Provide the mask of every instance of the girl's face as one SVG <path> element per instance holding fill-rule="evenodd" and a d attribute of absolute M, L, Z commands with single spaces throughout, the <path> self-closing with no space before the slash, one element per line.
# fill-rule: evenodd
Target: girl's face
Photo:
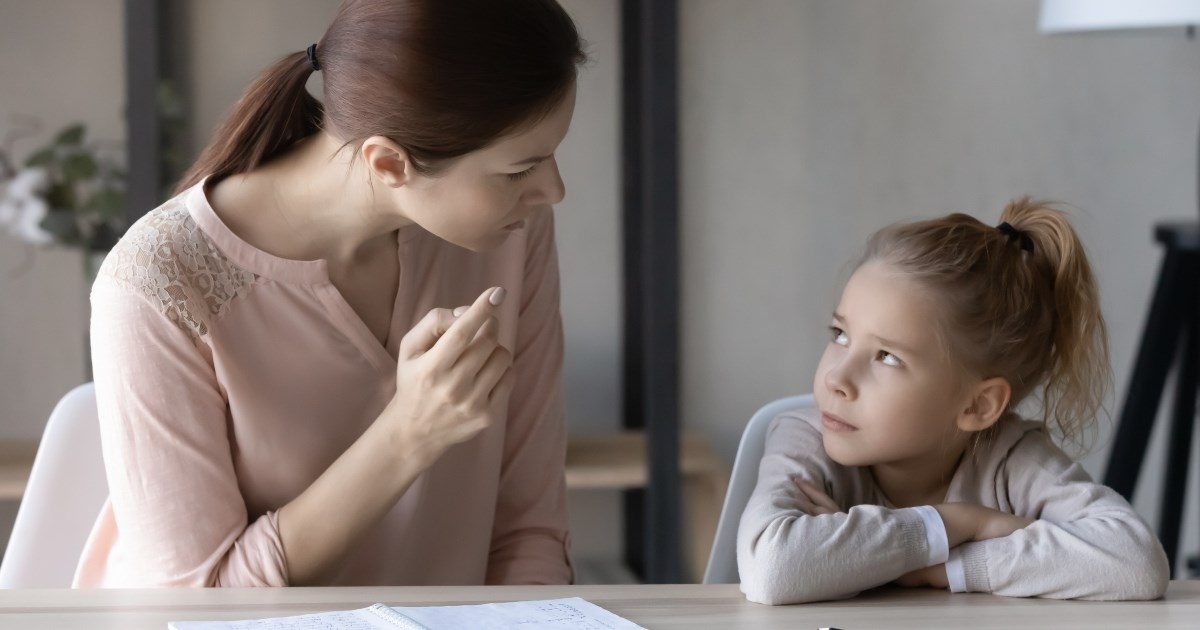
<path fill-rule="evenodd" d="M 397 204 L 406 217 L 440 238 L 473 251 L 486 251 L 501 245 L 513 231 L 523 227 L 523 222 L 536 208 L 558 203 L 565 197 L 565 190 L 554 154 L 567 133 L 575 107 L 575 90 L 573 86 L 561 103 L 548 115 L 532 127 L 458 159 L 445 170 L 432 177 L 415 175 L 398 189 Z"/>
<path fill-rule="evenodd" d="M 820 361 L 814 383 L 814 394 L 821 412 L 824 448 L 833 460 L 845 466 L 864 466 L 922 460 L 928 455 L 944 454 L 964 439 L 955 422 L 959 412 L 969 402 L 961 392 L 965 378 L 944 354 L 935 333 L 936 311 L 926 291 L 911 279 L 888 268 L 883 262 L 873 261 L 862 265 L 848 281 L 833 317 L 830 341 Z"/>

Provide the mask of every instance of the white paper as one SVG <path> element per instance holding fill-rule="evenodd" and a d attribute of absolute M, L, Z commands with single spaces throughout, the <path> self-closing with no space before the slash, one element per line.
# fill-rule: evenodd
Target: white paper
<path fill-rule="evenodd" d="M 368 608 L 346 611 L 336 611 L 270 619 L 238 621 L 207 621 L 173 622 L 168 625 L 169 630 L 386 630 L 458 630 L 464 628 L 475 630 L 646 630 L 638 625 L 580 598 L 434 607 L 401 607 L 391 608 L 378 604 Z"/>
<path fill-rule="evenodd" d="M 646 630 L 639 626 L 583 599 L 577 597 L 554 600 L 528 601 L 462 606 L 393 608 L 393 609 L 433 630 L 468 628 L 475 630 Z"/>
<path fill-rule="evenodd" d="M 232 621 L 200 621 L 172 622 L 168 624 L 168 630 L 391 630 L 398 627 L 386 617 L 372 610 L 377 607 L 387 610 L 384 606 L 377 604 L 373 607 L 354 610 L 325 612 L 287 617 L 254 620 Z"/>

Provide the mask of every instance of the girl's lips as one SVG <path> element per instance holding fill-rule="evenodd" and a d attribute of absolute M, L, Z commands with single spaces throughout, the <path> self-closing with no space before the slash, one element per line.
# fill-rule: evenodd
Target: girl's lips
<path fill-rule="evenodd" d="M 821 421 L 823 427 L 832 431 L 843 432 L 849 432 L 856 431 L 859 429 L 836 416 L 825 412 L 821 413 Z"/>

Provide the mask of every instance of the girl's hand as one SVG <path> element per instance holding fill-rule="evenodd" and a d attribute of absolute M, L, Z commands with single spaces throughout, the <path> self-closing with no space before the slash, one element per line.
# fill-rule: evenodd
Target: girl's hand
<path fill-rule="evenodd" d="M 1034 519 L 1026 518 L 987 508 L 981 508 L 981 510 L 986 510 L 979 518 L 980 522 L 973 540 L 978 541 L 1005 537 L 1033 523 Z"/>
<path fill-rule="evenodd" d="M 940 588 L 944 589 L 949 587 L 944 563 L 932 566 L 910 572 L 896 579 L 893 583 L 902 587 L 916 588 L 923 587 Z"/>
<path fill-rule="evenodd" d="M 977 505 L 965 503 L 949 503 L 935 506 L 945 525 L 949 547 L 954 548 L 966 542 L 977 541 L 1005 537 L 1033 523 L 1034 519 L 1025 518 Z"/>
<path fill-rule="evenodd" d="M 811 515 L 837 514 L 844 511 L 825 493 L 809 482 L 801 479 L 795 480 L 800 492 L 797 498 L 800 509 Z"/>
<path fill-rule="evenodd" d="M 498 341 L 499 324 L 493 313 L 506 297 L 504 288 L 494 288 L 483 292 L 471 306 L 450 311 L 446 309 L 433 309 L 402 339 L 399 350 L 397 372 L 397 391 L 383 417 L 393 424 L 396 443 L 404 447 L 406 454 L 417 456 L 431 463 L 452 445 L 466 441 L 484 430 L 506 407 L 513 383 L 511 354 Z"/>

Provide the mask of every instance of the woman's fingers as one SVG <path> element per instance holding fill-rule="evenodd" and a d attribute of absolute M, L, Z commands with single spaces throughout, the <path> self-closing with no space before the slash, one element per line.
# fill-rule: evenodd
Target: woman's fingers
<path fill-rule="evenodd" d="M 512 362 L 511 354 L 502 346 L 496 345 L 478 370 L 473 380 L 473 394 L 480 399 L 489 399 L 493 390 L 506 373 L 511 372 Z"/>
<path fill-rule="evenodd" d="M 452 370 L 459 375 L 463 383 L 469 386 L 477 377 L 485 363 L 496 349 L 500 347 L 497 341 L 499 325 L 495 317 L 489 317 L 476 333 L 475 337 L 453 365 Z"/>
<path fill-rule="evenodd" d="M 401 340 L 399 348 L 399 359 L 403 360 L 414 358 L 429 351 L 454 323 L 456 318 L 449 309 L 431 309 Z"/>
<path fill-rule="evenodd" d="M 467 310 L 457 317 L 429 352 L 430 355 L 434 355 L 438 364 L 448 367 L 455 364 L 459 358 L 471 345 L 477 334 L 494 314 L 495 310 L 505 299 L 506 292 L 501 286 L 484 291 Z"/>

